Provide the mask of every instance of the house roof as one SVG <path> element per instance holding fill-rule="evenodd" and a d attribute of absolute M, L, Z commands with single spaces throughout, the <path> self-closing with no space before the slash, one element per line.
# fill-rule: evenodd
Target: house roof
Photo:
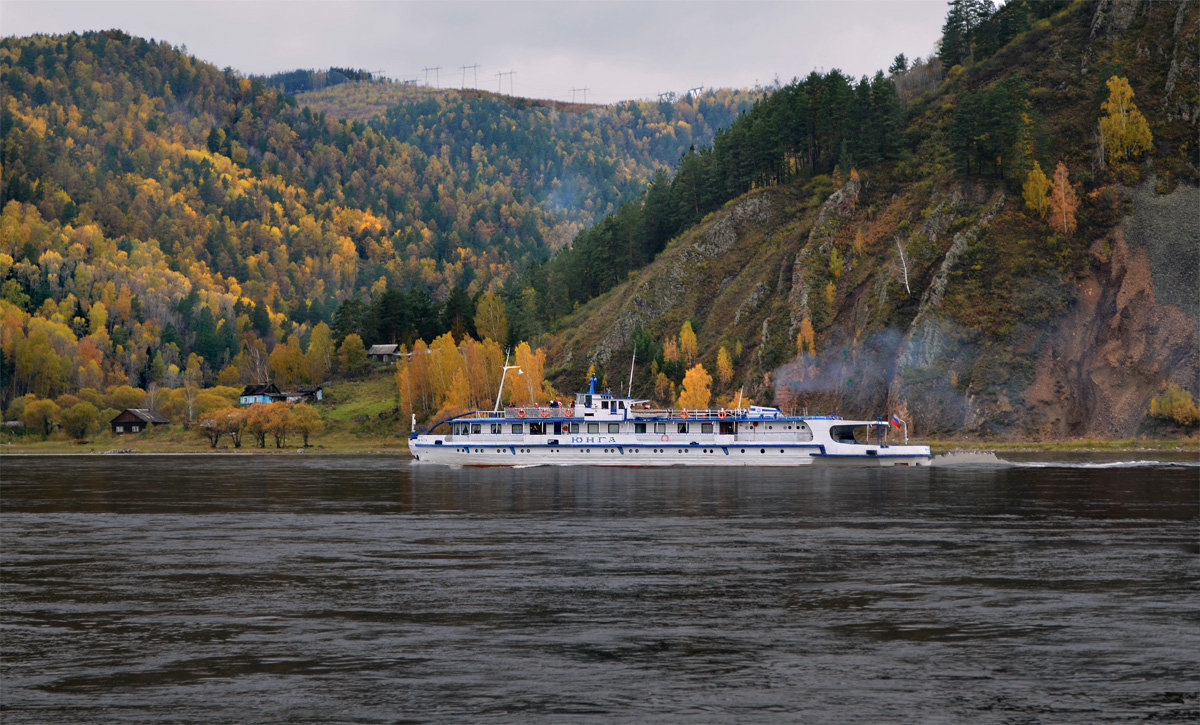
<path fill-rule="evenodd" d="M 255 384 L 247 385 L 240 395 L 242 396 L 267 395 L 281 395 L 279 389 L 271 382 L 266 384 Z"/>
<path fill-rule="evenodd" d="M 132 414 L 146 423 L 159 424 L 168 424 L 170 421 L 162 416 L 148 409 L 126 409 L 122 414 L 127 413 Z"/>
<path fill-rule="evenodd" d="M 395 354 L 399 346 L 396 344 L 380 344 L 376 345 L 372 345 L 368 351 L 368 355 L 378 355 Z"/>

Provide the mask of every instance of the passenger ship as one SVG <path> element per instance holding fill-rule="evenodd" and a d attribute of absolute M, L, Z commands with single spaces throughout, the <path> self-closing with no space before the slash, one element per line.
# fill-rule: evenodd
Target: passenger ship
<path fill-rule="evenodd" d="M 529 407 L 506 407 L 501 411 L 468 413 L 435 423 L 433 429 L 449 426 L 448 434 L 412 431 L 409 441 L 410 452 L 417 461 L 472 466 L 579 465 L 607 466 L 796 466 L 813 465 L 928 466 L 932 458 L 927 445 L 897 445 L 885 443 L 890 421 L 845 420 L 836 416 L 783 415 L 777 408 L 758 406 L 728 410 L 650 410 L 646 401 L 596 392 L 594 378 L 587 393 L 577 393 L 574 403 Z"/>

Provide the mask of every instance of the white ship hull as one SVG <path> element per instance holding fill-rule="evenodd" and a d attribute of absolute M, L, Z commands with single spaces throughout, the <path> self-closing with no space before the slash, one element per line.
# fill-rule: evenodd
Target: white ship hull
<path fill-rule="evenodd" d="M 450 430 L 447 434 L 413 433 L 408 444 L 415 461 L 466 466 L 586 465 L 591 466 L 732 466 L 788 467 L 805 466 L 926 466 L 932 461 L 928 446 L 886 443 L 887 421 L 849 421 L 833 416 L 787 416 L 772 408 L 752 407 L 748 410 L 652 411 L 640 407 L 641 401 L 590 392 L 578 395 L 575 405 L 547 407 L 512 407 L 493 413 L 474 413 L 438 423 Z"/>
<path fill-rule="evenodd" d="M 926 446 L 871 446 L 861 451 L 849 451 L 838 454 L 827 454 L 820 445 L 802 444 L 639 444 L 539 444 L 481 445 L 427 442 L 419 443 L 413 438 L 409 443 L 414 459 L 424 462 L 469 466 L 579 465 L 600 466 L 729 466 L 790 467 L 816 465 L 827 466 L 928 466 L 931 458 Z"/>

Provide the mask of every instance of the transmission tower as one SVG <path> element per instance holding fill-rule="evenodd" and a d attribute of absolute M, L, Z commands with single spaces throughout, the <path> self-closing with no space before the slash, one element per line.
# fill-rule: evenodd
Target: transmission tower
<path fill-rule="evenodd" d="M 700 87 L 690 88 L 688 92 L 689 97 L 693 97 L 693 98 L 703 91 L 703 86 Z"/>
<path fill-rule="evenodd" d="M 426 67 L 422 69 L 425 73 L 425 84 L 428 85 L 428 73 L 433 70 L 435 74 L 435 86 L 440 88 L 440 84 L 439 73 L 442 68 L 440 65 L 435 67 Z"/>
<path fill-rule="evenodd" d="M 583 98 L 582 102 L 586 104 L 586 94 L 591 89 L 584 87 L 586 88 L 574 88 L 570 89 L 572 96 L 572 103 L 575 103 L 575 96 L 576 92 L 581 92 Z"/>
<path fill-rule="evenodd" d="M 474 74 L 474 83 L 473 87 L 477 88 L 477 75 L 478 63 L 473 65 L 465 65 L 461 66 L 462 74 L 462 88 L 465 88 L 465 75 L 467 70 L 472 70 Z"/>
<path fill-rule="evenodd" d="M 510 82 L 510 89 L 509 94 L 513 95 L 513 83 L 512 76 L 515 75 L 515 71 L 511 71 L 505 72 L 499 72 L 496 74 L 498 78 L 498 93 L 500 93 L 502 88 L 502 81 L 504 76 L 507 76 Z"/>

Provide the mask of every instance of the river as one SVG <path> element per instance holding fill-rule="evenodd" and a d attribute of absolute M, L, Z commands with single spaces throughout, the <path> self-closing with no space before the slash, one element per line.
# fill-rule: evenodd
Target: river
<path fill-rule="evenodd" d="M 1077 456 L 912 469 L 456 469 L 383 456 L 5 456 L 0 459 L 0 713 L 4 722 L 395 722 L 399 721 L 984 722 L 1094 722 L 1200 719 L 1200 472 L 1195 455 L 1139 461 Z"/>

